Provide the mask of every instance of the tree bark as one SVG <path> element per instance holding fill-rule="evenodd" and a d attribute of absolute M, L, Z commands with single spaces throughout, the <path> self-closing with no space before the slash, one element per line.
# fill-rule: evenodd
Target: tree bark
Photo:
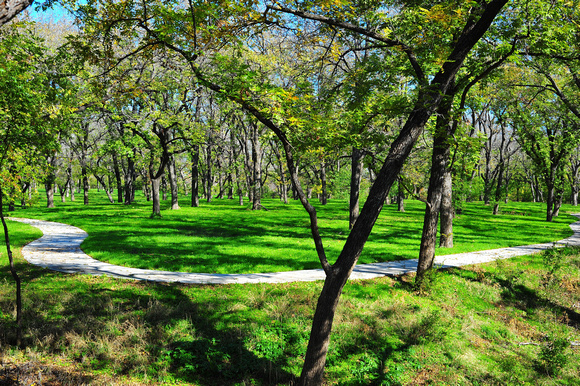
<path fill-rule="evenodd" d="M 170 156 L 170 158 L 167 167 L 170 187 L 171 199 L 171 209 L 176 210 L 180 209 L 178 201 L 178 185 L 176 169 L 175 160 L 175 156 Z"/>
<path fill-rule="evenodd" d="M 252 149 L 252 210 L 257 210 L 261 209 L 262 205 L 261 204 L 262 188 L 261 184 L 262 180 L 262 163 L 261 165 L 262 150 L 258 131 L 258 127 L 257 123 L 251 123 L 252 133 L 251 137 Z"/>
<path fill-rule="evenodd" d="M 349 206 L 349 229 L 352 229 L 359 215 L 360 188 L 362 175 L 364 152 L 355 147 L 352 148 L 351 166 L 350 197 Z"/>
<path fill-rule="evenodd" d="M 83 189 L 83 193 L 84 205 L 88 205 L 89 203 L 89 187 L 90 189 L 87 168 L 86 166 L 82 166 L 81 170 Z"/>
<path fill-rule="evenodd" d="M 21 280 L 15 268 L 10 243 L 9 233 L 7 225 L 4 218 L 3 209 L 3 191 L 0 185 L 0 217 L 3 227 L 4 231 L 7 254 L 9 261 L 10 271 L 12 276 L 15 281 L 16 285 L 16 326 L 17 324 L 16 345 L 21 347 L 22 341 L 22 305 L 21 284 Z"/>
<path fill-rule="evenodd" d="M 33 0 L 4 0 L 0 5 L 0 26 L 4 25 L 29 6 L 35 1 Z"/>
<path fill-rule="evenodd" d="M 322 160 L 320 168 L 321 190 L 321 194 L 320 201 L 321 205 L 325 205 L 327 204 L 328 196 L 327 187 L 326 164 L 326 160 Z"/>
<path fill-rule="evenodd" d="M 133 157 L 127 157 L 127 170 L 125 176 L 125 185 L 124 194 L 125 192 L 124 203 L 126 204 L 130 204 L 134 202 L 134 193 L 135 191 L 134 184 L 136 177 L 135 162 Z"/>
<path fill-rule="evenodd" d="M 450 153 L 450 146 L 449 139 L 454 133 L 456 126 L 451 123 L 450 115 L 453 101 L 456 91 L 454 87 L 455 80 L 454 78 L 450 80 L 453 85 L 451 89 L 445 96 L 438 108 L 436 126 L 433 141 L 432 159 L 427 201 L 426 207 L 417 269 L 416 286 L 420 288 L 423 284 L 424 279 L 426 272 L 432 268 L 435 256 L 435 248 L 436 244 L 437 228 L 445 187 L 445 182 L 446 178 L 449 173 Z"/>
<path fill-rule="evenodd" d="M 441 206 L 440 219 L 441 222 L 440 227 L 440 247 L 447 248 L 453 248 L 453 228 L 454 210 L 452 200 L 452 176 L 451 172 L 448 168 L 445 173 Z"/>
<path fill-rule="evenodd" d="M 405 197 L 402 178 L 399 176 L 398 180 L 397 197 L 397 210 L 400 212 L 405 212 L 405 205 L 404 203 Z"/>
<path fill-rule="evenodd" d="M 192 169 L 191 202 L 191 207 L 199 207 L 199 145 L 194 145 L 193 150 L 191 154 L 192 158 Z"/>
<path fill-rule="evenodd" d="M 113 167 L 115 178 L 117 189 L 117 202 L 122 204 L 123 200 L 123 192 L 121 176 L 120 169 L 117 156 L 114 152 L 112 156 L 113 160 Z"/>
<path fill-rule="evenodd" d="M 161 176 L 160 176 L 156 178 L 152 177 L 151 180 L 151 187 L 152 207 L 152 213 L 151 217 L 161 217 L 160 208 L 160 190 Z"/>
<path fill-rule="evenodd" d="M 210 137 L 207 144 L 206 153 L 206 185 L 207 183 L 206 192 L 206 201 L 209 203 L 212 199 L 212 192 L 213 182 L 212 167 L 211 158 L 212 148 L 211 137 Z"/>
<path fill-rule="evenodd" d="M 47 208 L 53 208 L 55 207 L 54 200 L 54 182 L 55 178 L 53 173 L 49 171 L 49 175 L 47 177 L 47 181 L 45 182 L 45 186 L 47 201 Z"/>

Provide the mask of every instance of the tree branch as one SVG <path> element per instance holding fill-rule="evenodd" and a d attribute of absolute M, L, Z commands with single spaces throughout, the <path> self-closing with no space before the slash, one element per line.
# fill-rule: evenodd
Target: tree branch
<path fill-rule="evenodd" d="M 418 80 L 421 85 L 427 85 L 428 82 L 424 72 L 415 55 L 412 49 L 401 41 L 387 38 L 375 32 L 348 22 L 341 21 L 324 16 L 310 13 L 303 11 L 295 10 L 281 6 L 275 6 L 267 5 L 267 9 L 290 14 L 306 19 L 321 22 L 327 25 L 341 28 L 349 31 L 354 32 L 380 42 L 384 43 L 388 47 L 400 47 L 407 56 L 410 63 L 414 70 Z"/>

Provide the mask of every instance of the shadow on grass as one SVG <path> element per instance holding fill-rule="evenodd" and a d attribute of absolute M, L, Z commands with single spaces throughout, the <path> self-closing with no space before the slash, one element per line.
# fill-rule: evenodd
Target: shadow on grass
<path fill-rule="evenodd" d="M 461 277 L 466 280 L 474 282 L 481 282 L 484 278 L 500 285 L 502 289 L 500 294 L 501 296 L 501 303 L 497 305 L 510 306 L 525 311 L 530 314 L 536 313 L 538 310 L 545 309 L 550 311 L 559 317 L 562 317 L 566 324 L 580 330 L 580 313 L 573 309 L 558 304 L 543 296 L 537 291 L 521 284 L 515 283 L 511 280 L 489 272 L 478 275 L 467 269 L 463 268 L 453 268 L 446 270 L 449 274 L 453 274 Z"/>
<path fill-rule="evenodd" d="M 256 355 L 246 348 L 246 333 L 239 327 L 224 326 L 229 299 L 224 296 L 212 296 L 197 300 L 186 293 L 190 287 L 82 277 L 51 272 L 19 263 L 18 269 L 28 290 L 24 294 L 25 307 L 24 314 L 25 345 L 45 353 L 63 354 L 77 362 L 79 367 L 88 371 L 100 370 L 117 375 L 144 376 L 162 381 L 166 376 L 202 385 L 230 385 L 256 381 L 260 384 L 290 383 L 295 376 L 282 369 L 285 359 L 281 356 L 270 360 Z M 5 342 L 10 341 L 14 323 L 5 313 L 13 306 L 13 300 L 5 297 L 0 302 L 0 309 L 6 317 L 0 318 L 0 327 Z M 252 310 L 230 311 L 237 314 L 236 319 L 252 319 Z M 36 293 L 35 287 L 51 290 Z"/>

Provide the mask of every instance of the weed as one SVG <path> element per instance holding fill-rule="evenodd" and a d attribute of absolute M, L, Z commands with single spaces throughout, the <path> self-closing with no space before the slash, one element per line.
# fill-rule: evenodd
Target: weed
<path fill-rule="evenodd" d="M 568 339 L 564 338 L 556 338 L 546 337 L 547 342 L 541 347 L 536 364 L 538 371 L 546 373 L 547 375 L 554 376 L 559 374 L 569 361 L 569 356 L 567 352 L 570 346 Z"/>
<path fill-rule="evenodd" d="M 439 310 L 433 310 L 424 315 L 415 323 L 406 328 L 404 332 L 404 339 L 408 345 L 413 345 L 431 342 L 438 342 L 444 339 L 446 335 L 446 329 Z"/>
<path fill-rule="evenodd" d="M 435 266 L 425 271 L 420 281 L 415 276 L 415 281 L 414 288 L 417 293 L 422 295 L 426 295 L 430 293 L 434 288 L 436 286 L 440 283 L 442 276 L 437 266 Z"/>

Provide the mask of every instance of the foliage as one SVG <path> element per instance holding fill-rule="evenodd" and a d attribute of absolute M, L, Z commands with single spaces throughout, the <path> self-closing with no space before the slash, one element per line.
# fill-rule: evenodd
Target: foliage
<path fill-rule="evenodd" d="M 547 337 L 546 342 L 542 347 L 538 355 L 538 367 L 549 375 L 552 376 L 558 376 L 569 361 L 567 352 L 571 343 L 565 338 L 551 338 Z"/>
<path fill-rule="evenodd" d="M 57 131 L 50 124 L 47 115 L 52 113 L 50 108 L 56 106 L 46 102 L 51 93 L 51 87 L 47 87 L 48 80 L 47 73 L 43 72 L 45 49 L 41 40 L 35 37 L 29 25 L 14 23 L 0 30 L 0 100 L 0 182 L 7 193 L 16 194 L 21 188 L 21 180 L 37 175 L 44 151 L 55 151 Z"/>

